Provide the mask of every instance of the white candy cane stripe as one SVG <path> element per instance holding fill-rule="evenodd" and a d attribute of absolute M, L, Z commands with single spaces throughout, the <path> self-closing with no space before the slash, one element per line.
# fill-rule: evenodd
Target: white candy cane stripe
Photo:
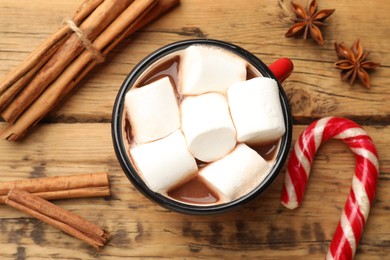
<path fill-rule="evenodd" d="M 282 204 L 286 207 L 290 209 L 293 209 L 298 207 L 299 206 L 294 188 L 289 174 L 287 174 L 285 180 L 285 187 L 286 187 L 289 198 L 289 203 L 287 203 L 285 204 L 282 200 Z"/>
<path fill-rule="evenodd" d="M 366 221 L 368 217 L 370 209 L 370 202 L 366 192 L 365 191 L 364 187 L 360 181 L 354 175 L 352 183 L 352 188 L 355 194 L 357 201 L 357 202 L 359 205 L 360 210 L 363 214 L 365 222 Z"/>
<path fill-rule="evenodd" d="M 342 139 L 354 137 L 361 135 L 367 135 L 365 131 L 361 128 L 360 127 L 358 128 L 353 128 L 347 129 L 339 134 L 334 136 L 333 138 L 338 139 Z"/>
<path fill-rule="evenodd" d="M 352 181 L 352 187 L 330 246 L 326 259 L 352 259 L 355 253 L 357 245 L 361 237 L 364 225 L 368 217 L 369 211 L 374 198 L 378 174 L 379 165 L 376 150 L 371 139 L 361 127 L 352 121 L 343 118 L 327 117 L 314 122 L 308 126 L 304 132 L 299 137 L 295 145 L 288 164 L 285 182 L 282 192 L 282 204 L 287 207 L 292 209 L 299 206 L 302 200 L 310 172 L 311 167 L 315 154 L 321 143 L 326 141 L 331 138 L 340 139 L 345 142 L 356 156 L 355 174 Z"/>
<path fill-rule="evenodd" d="M 298 141 L 294 146 L 294 151 L 301 164 L 301 165 L 303 168 L 307 177 L 309 176 L 311 168 L 311 163 L 300 148 Z"/>
<path fill-rule="evenodd" d="M 379 162 L 377 156 L 370 151 L 366 149 L 362 148 L 351 148 L 352 152 L 353 152 L 358 155 L 363 157 L 370 161 L 375 167 L 378 172 L 379 170 Z"/>
<path fill-rule="evenodd" d="M 326 256 L 326 260 L 334 260 L 333 256 L 330 251 L 328 251 Z"/>
<path fill-rule="evenodd" d="M 322 142 L 322 138 L 325 126 L 326 126 L 328 122 L 331 118 L 332 117 L 326 117 L 321 120 L 317 121 L 316 127 L 314 129 L 314 138 L 316 150 L 317 150 Z"/>
<path fill-rule="evenodd" d="M 347 239 L 353 253 L 353 255 L 356 250 L 356 239 L 354 235 L 353 229 L 345 212 L 346 211 L 343 211 L 340 220 L 340 224 L 344 234 L 345 234 L 346 239 Z M 342 254 L 342 252 L 340 252 L 336 255 L 341 254 Z M 341 250 L 341 248 L 338 249 Z"/>

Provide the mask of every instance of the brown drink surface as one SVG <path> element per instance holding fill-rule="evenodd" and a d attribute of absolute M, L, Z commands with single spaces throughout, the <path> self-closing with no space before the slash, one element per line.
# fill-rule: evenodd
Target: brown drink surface
<path fill-rule="evenodd" d="M 180 201 L 192 204 L 211 204 L 215 203 L 219 201 L 218 195 L 208 188 L 199 177 L 195 177 L 195 178 L 175 189 L 168 191 L 168 196 L 179 201 Z"/>
<path fill-rule="evenodd" d="M 180 58 L 177 54 L 175 56 L 156 66 L 147 72 L 145 76 L 141 78 L 141 80 L 137 82 L 137 86 L 141 87 L 151 83 L 167 76 L 168 76 L 175 88 L 176 91 L 178 84 L 178 71 Z"/>
<path fill-rule="evenodd" d="M 207 186 L 200 177 L 196 177 L 183 184 L 170 190 L 164 195 L 170 198 L 187 204 L 204 205 L 211 205 L 221 203 L 218 194 Z M 173 85 L 177 97 L 180 104 L 183 97 L 178 93 L 179 69 L 181 51 L 170 54 L 150 66 L 139 78 L 135 84 L 136 89 L 160 79 L 164 77 L 168 77 Z M 254 145 L 248 145 L 267 161 L 272 163 L 274 161 L 280 145 L 280 139 L 266 144 Z M 129 146 L 133 145 L 131 130 L 131 126 L 127 118 L 125 121 L 125 131 L 126 136 L 124 141 L 128 142 Z M 251 65 L 247 63 L 247 73 L 246 80 L 261 76 L 263 76 Z M 199 168 L 199 169 L 206 166 L 208 164 L 197 159 L 196 162 Z M 133 161 L 130 154 L 128 153 L 130 160 Z M 142 173 L 138 174 L 142 177 Z M 247 192 L 243 192 L 244 195 Z"/>
<path fill-rule="evenodd" d="M 254 150 L 267 161 L 271 161 L 274 160 L 278 150 L 278 148 L 280 144 L 280 140 L 278 140 L 276 141 L 264 144 L 256 145 L 247 145 Z"/>

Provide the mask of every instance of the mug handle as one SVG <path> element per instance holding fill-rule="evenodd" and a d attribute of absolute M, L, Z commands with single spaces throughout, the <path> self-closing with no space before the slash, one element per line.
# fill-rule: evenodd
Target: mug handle
<path fill-rule="evenodd" d="M 286 58 L 280 58 L 269 65 L 269 69 L 272 71 L 275 76 L 279 81 L 281 83 L 290 76 L 294 68 L 293 62 L 290 59 Z"/>

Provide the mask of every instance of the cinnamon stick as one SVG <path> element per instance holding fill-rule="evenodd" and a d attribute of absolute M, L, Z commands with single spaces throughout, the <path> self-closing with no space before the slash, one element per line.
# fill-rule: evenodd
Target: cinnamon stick
<path fill-rule="evenodd" d="M 65 199 L 78 198 L 104 197 L 111 195 L 110 194 L 110 190 L 109 186 L 104 186 L 100 187 L 90 187 L 75 189 L 62 190 L 52 191 L 47 191 L 31 193 L 33 194 L 44 199 L 49 200 Z M 4 204 L 5 203 L 6 195 L 2 195 L 1 197 L 0 195 L 0 204 Z"/>
<path fill-rule="evenodd" d="M 0 111 L 3 111 L 6 107 L 13 99 L 31 80 L 37 73 L 40 69 L 51 57 L 65 41 L 66 39 L 64 36 L 63 38 L 54 43 L 44 54 L 42 54 L 40 59 L 34 62 L 34 66 L 30 68 L 26 71 L 24 75 L 17 75 L 18 79 L 12 80 L 12 84 L 8 86 L 0 96 Z"/>
<path fill-rule="evenodd" d="M 32 52 L 30 54 L 21 64 L 8 74 L 0 84 L 0 95 L 2 94 L 12 87 L 13 91 L 8 91 L 8 94 L 4 97 L 0 96 L 0 110 L 1 112 L 5 107 L 15 96 L 31 79 L 35 74 L 47 61 L 63 43 L 69 36 L 70 28 L 67 26 L 63 26 L 62 28 L 48 38 Z M 88 0 L 79 7 L 72 19 L 78 25 L 94 10 L 105 0 Z M 23 76 L 23 81 L 15 83 L 20 80 Z"/>
<path fill-rule="evenodd" d="M 107 241 L 110 235 L 107 231 L 83 218 L 51 203 L 39 197 L 17 188 L 13 188 L 9 192 L 4 203 L 36 218 L 73 236 L 82 240 L 96 248 L 103 246 Z"/>
<path fill-rule="evenodd" d="M 56 106 L 76 85 L 88 72 L 94 68 L 97 64 L 92 55 L 89 51 L 83 51 L 68 67 L 41 95 L 21 116 L 14 124 L 8 124 L 5 128 L 0 131 L 0 138 L 12 141 L 16 141 L 23 137 L 27 132 L 31 128 L 42 118 Z M 122 15 L 117 18 L 108 28 L 97 37 L 93 44 L 96 49 L 100 50 L 103 55 L 107 55 L 120 41 L 127 37 L 143 26 L 148 24 L 180 3 L 180 0 L 158 0 L 156 4 L 150 3 L 145 1 L 137 0 L 125 10 Z M 121 31 L 114 31 L 113 28 L 120 28 Z M 143 8 L 134 8 L 137 6 L 147 6 Z"/>
<path fill-rule="evenodd" d="M 96 173 L 94 174 L 82 174 L 78 175 L 62 176 L 38 178 L 4 182 L 0 182 L 0 204 L 4 203 L 6 194 L 13 188 L 16 187 L 24 190 L 46 199 L 56 199 L 77 198 L 94 197 L 109 196 L 110 194 L 109 181 L 107 173 Z"/>
<path fill-rule="evenodd" d="M 40 70 L 38 73 L 16 98 L 12 100 L 2 113 L 4 120 L 10 123 L 13 123 L 45 89 L 46 87 L 62 73 L 68 64 L 84 50 L 84 46 L 80 42 L 79 38 L 76 34 L 72 34 Z M 92 41 L 134 0 L 112 0 L 110 1 L 105 1 L 100 5 L 81 23 L 80 28 L 84 33 L 86 38 Z"/>

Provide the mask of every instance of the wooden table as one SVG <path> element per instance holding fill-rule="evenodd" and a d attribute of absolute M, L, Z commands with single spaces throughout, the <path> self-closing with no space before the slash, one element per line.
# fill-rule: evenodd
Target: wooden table
<path fill-rule="evenodd" d="M 182 0 L 182 5 L 161 19 L 118 46 L 105 63 L 94 69 L 81 83 L 70 99 L 53 112 L 20 143 L 0 142 L 0 181 L 105 171 L 109 171 L 113 195 L 109 198 L 76 199 L 56 201 L 56 204 L 105 227 L 113 234 L 107 246 L 99 251 L 45 224 L 6 206 L 0 206 L 0 259 L 33 259 L 56 258 L 62 259 L 161 258 L 233 258 L 290 259 L 323 259 L 327 250 L 350 188 L 354 169 L 354 156 L 344 144 L 333 140 L 323 145 L 317 155 L 305 199 L 301 208 L 291 211 L 281 206 L 279 201 L 285 168 L 266 192 L 240 210 L 222 215 L 204 217 L 183 215 L 166 210 L 145 198 L 126 179 L 116 159 L 111 141 L 110 127 L 112 106 L 118 89 L 129 71 L 147 54 L 162 46 L 175 41 L 194 38 L 213 38 L 235 43 L 252 52 L 268 64 L 282 56 L 290 57 L 295 62 L 295 72 L 283 85 L 290 99 L 294 117 L 294 140 L 307 124 L 318 118 L 332 115 L 346 117 L 363 125 L 376 144 L 380 158 L 380 174 L 375 203 L 356 254 L 356 259 L 388 259 L 390 252 L 390 144 L 390 67 L 389 0 L 367 1 L 320 1 L 320 8 L 335 8 L 337 12 L 328 20 L 329 26 L 324 29 L 325 45 L 320 47 L 312 41 L 283 37 L 290 24 L 283 19 L 283 13 L 276 0 L 259 1 L 247 0 L 212 1 L 208 0 Z M 16 66 L 43 40 L 58 28 L 64 17 L 70 16 L 81 0 L 52 1 L 46 0 L 1 0 L 0 5 L 0 77 Z M 342 41 L 349 45 L 357 38 L 361 39 L 363 46 L 372 53 L 368 57 L 383 64 L 372 73 L 372 87 L 369 91 L 356 84 L 351 86 L 339 80 L 339 71 L 333 68 L 333 63 L 337 60 L 333 45 L 334 41 Z"/>

